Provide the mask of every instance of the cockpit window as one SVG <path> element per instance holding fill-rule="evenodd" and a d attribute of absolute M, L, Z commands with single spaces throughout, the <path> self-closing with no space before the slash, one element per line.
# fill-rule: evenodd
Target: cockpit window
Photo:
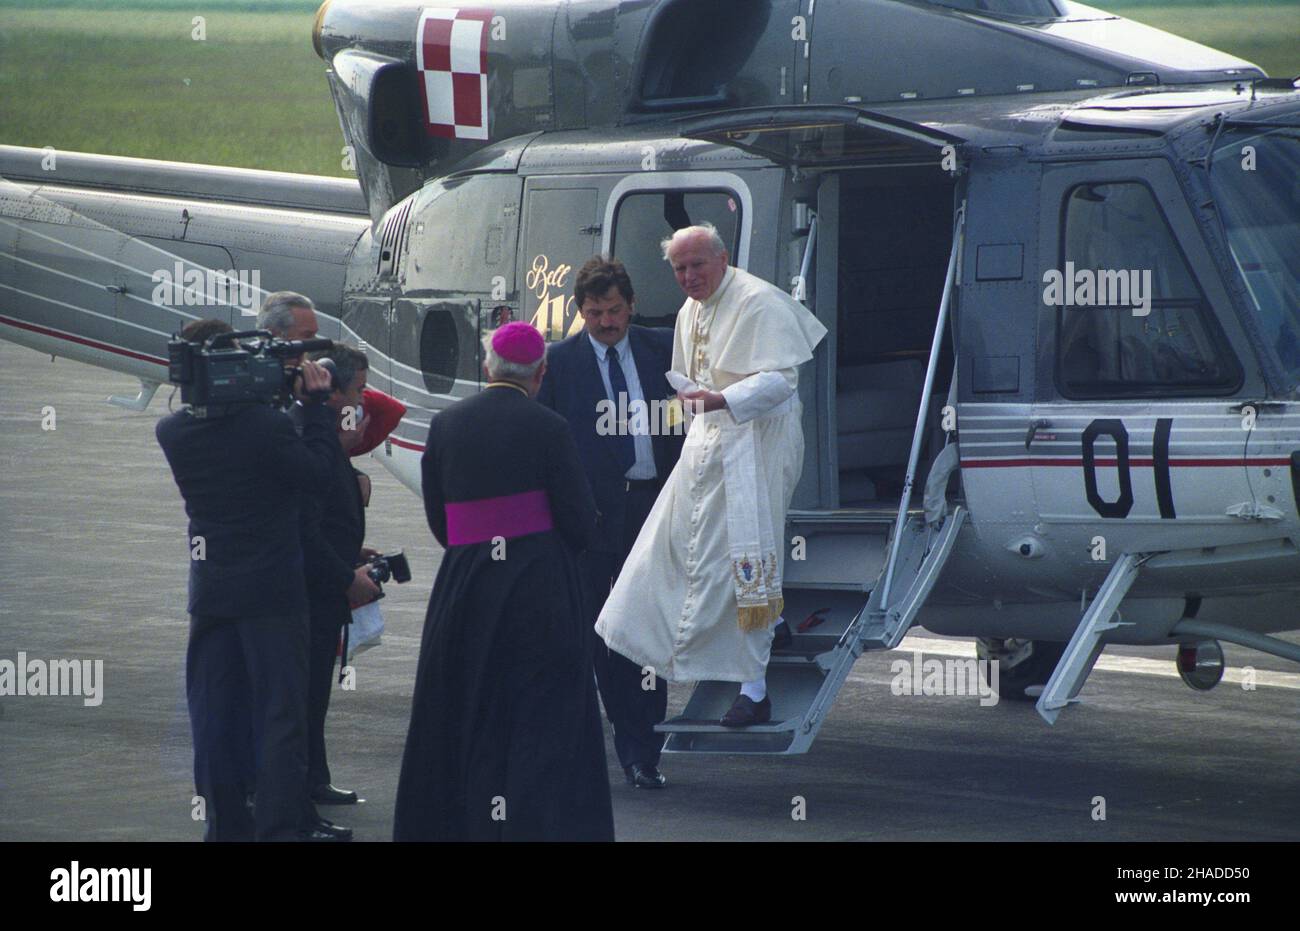
<path fill-rule="evenodd" d="M 1211 162 L 1210 180 L 1233 260 L 1249 295 L 1264 341 L 1286 373 L 1292 393 L 1300 386 L 1300 127 L 1261 128 L 1227 128 Z"/>
<path fill-rule="evenodd" d="M 1133 181 L 1080 184 L 1071 190 L 1065 202 L 1062 266 L 1045 276 L 1044 302 L 1057 307 L 1058 386 L 1068 398 L 1131 398 L 1233 393 L 1241 381 L 1241 370 L 1150 188 Z"/>

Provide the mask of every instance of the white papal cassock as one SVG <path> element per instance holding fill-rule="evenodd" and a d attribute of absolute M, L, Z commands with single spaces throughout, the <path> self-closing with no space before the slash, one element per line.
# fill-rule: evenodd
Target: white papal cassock
<path fill-rule="evenodd" d="M 729 267 L 716 292 L 704 303 L 688 298 L 677 315 L 671 380 L 688 380 L 726 396 L 728 408 L 693 418 L 680 460 L 652 509 L 597 620 L 596 630 L 610 648 L 670 681 L 696 680 L 749 681 L 763 677 L 772 641 L 772 624 L 781 609 L 780 581 L 785 559 L 784 520 L 803 462 L 802 408 L 797 396 L 797 366 L 808 360 L 827 329 L 801 304 L 777 288 L 742 270 Z"/>

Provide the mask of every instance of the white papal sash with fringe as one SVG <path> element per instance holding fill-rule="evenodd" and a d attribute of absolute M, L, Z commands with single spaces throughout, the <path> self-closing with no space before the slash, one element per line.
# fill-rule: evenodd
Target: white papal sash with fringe
<path fill-rule="evenodd" d="M 728 541 L 738 612 L 737 622 L 742 631 L 766 630 L 776 619 L 783 609 L 782 585 L 767 482 L 760 480 L 754 420 L 736 425 L 724 411 L 716 420 L 720 425 L 727 518 Z"/>

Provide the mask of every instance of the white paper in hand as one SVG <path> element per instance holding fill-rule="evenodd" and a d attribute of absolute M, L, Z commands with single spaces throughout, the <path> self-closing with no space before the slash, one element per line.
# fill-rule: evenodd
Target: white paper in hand
<path fill-rule="evenodd" d="M 699 390 L 698 386 L 690 379 L 675 370 L 671 370 L 665 373 L 665 376 L 670 385 L 679 395 Z"/>
<path fill-rule="evenodd" d="M 677 395 L 670 403 L 670 409 L 668 422 L 670 427 L 676 428 L 679 424 L 684 423 L 688 429 L 691 422 L 696 415 L 696 405 L 682 399 L 681 395 L 702 390 L 695 382 L 678 372 L 670 370 L 664 374 L 671 387 L 675 389 Z"/>

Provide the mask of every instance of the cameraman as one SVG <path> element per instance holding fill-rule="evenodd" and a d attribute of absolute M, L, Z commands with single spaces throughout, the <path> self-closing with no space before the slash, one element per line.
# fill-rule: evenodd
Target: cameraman
<path fill-rule="evenodd" d="M 335 413 L 338 434 L 331 453 L 329 483 L 317 493 L 303 496 L 302 530 L 310 619 L 310 642 L 308 708 L 308 769 L 306 786 L 312 803 L 310 827 L 319 829 L 321 821 L 314 804 L 356 804 L 357 792 L 333 787 L 327 759 L 324 733 L 334 667 L 343 626 L 351 620 L 351 605 L 365 604 L 380 596 L 379 586 L 367 575 L 368 565 L 361 565 L 365 528 L 364 501 L 357 474 L 344 447 L 353 444 L 364 426 L 362 395 L 367 383 L 368 359 L 362 351 L 342 344 L 316 358 L 334 372 L 333 392 L 325 403 Z M 304 417 L 306 410 L 297 406 L 290 412 L 295 421 Z"/>
<path fill-rule="evenodd" d="M 326 484 L 335 447 L 334 411 L 312 399 L 312 393 L 329 389 L 330 372 L 307 361 L 292 390 L 303 404 L 301 438 L 287 415 L 262 402 L 182 409 L 159 420 L 155 434 L 171 468 L 189 516 L 190 571 L 188 609 L 191 619 L 186 671 L 195 756 L 195 790 L 206 801 L 206 840 L 298 840 L 306 764 L 307 606 L 299 525 L 299 489 L 315 489 Z M 196 344 L 231 328 L 219 319 L 188 323 L 180 336 Z M 252 816 L 246 806 L 248 760 L 256 767 L 257 802 Z"/>

